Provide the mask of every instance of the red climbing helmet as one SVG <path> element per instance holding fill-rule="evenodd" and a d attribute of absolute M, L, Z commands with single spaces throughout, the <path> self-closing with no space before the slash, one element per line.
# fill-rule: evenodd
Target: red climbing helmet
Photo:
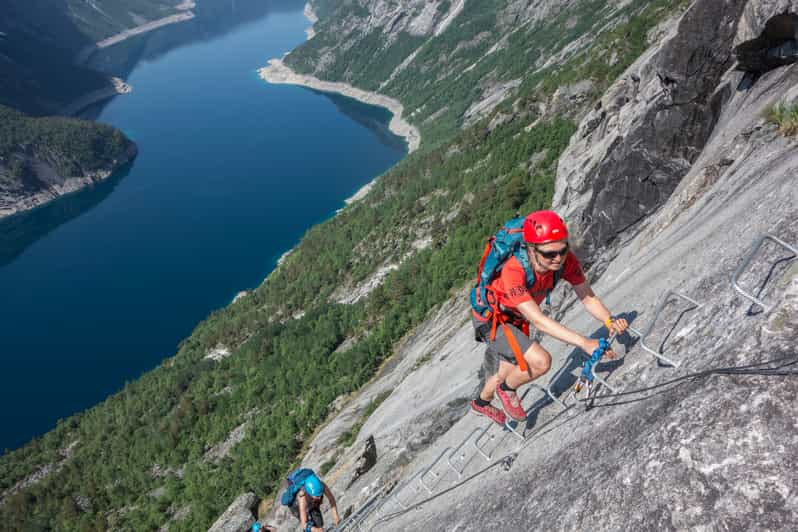
<path fill-rule="evenodd" d="M 543 210 L 530 213 L 525 219 L 523 225 L 523 237 L 525 242 L 532 244 L 543 244 L 549 242 L 564 240 L 568 238 L 568 231 L 563 221 L 555 212 L 548 210 Z"/>

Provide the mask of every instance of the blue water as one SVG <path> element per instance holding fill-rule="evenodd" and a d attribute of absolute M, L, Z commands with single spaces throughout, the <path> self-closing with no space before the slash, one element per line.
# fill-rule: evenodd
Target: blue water
<path fill-rule="evenodd" d="M 295 10 L 267 14 L 214 38 L 186 44 L 137 65 L 128 78 L 134 93 L 114 99 L 97 118 L 120 128 L 139 144 L 140 154 L 130 168 L 104 184 L 0 225 L 5 250 L 0 255 L 0 357 L 4 368 L 0 377 L 0 448 L 14 448 L 54 426 L 56 420 L 91 406 L 175 352 L 177 344 L 212 310 L 227 305 L 239 290 L 256 287 L 273 268 L 278 257 L 297 242 L 308 227 L 331 216 L 359 188 L 397 162 L 404 154 L 404 146 L 388 141 L 351 116 L 386 121 L 388 113 L 296 87 L 268 85 L 257 76 L 256 68 L 303 42 L 307 25 L 298 1 Z"/>

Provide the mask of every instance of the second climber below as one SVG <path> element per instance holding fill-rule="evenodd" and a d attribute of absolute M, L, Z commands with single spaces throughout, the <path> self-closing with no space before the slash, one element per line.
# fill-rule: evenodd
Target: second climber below
<path fill-rule="evenodd" d="M 304 532 L 324 532 L 324 524 L 321 509 L 324 497 L 328 498 L 335 525 L 339 524 L 341 520 L 337 508 L 336 500 L 328 486 L 312 470 L 300 470 L 310 472 L 303 481 L 290 508 L 295 517 L 300 520 L 300 529 Z"/>
<path fill-rule="evenodd" d="M 477 339 L 486 343 L 487 378 L 484 385 L 477 397 L 471 403 L 472 410 L 501 424 L 505 423 L 507 415 L 518 422 L 527 418 L 516 389 L 547 373 L 551 366 L 551 354 L 529 337 L 530 327 L 539 332 L 581 349 L 589 355 L 599 347 L 599 340 L 588 338 L 547 316 L 539 306 L 552 290 L 558 279 L 563 279 L 571 285 L 587 312 L 606 326 L 610 332 L 623 333 L 629 325 L 625 319 L 614 317 L 593 291 L 582 270 L 579 260 L 569 248 L 568 233 L 565 223 L 554 211 L 535 211 L 524 218 L 515 220 L 519 226 L 514 232 L 522 232 L 523 238 L 518 251 L 509 256 L 485 288 L 493 302 L 493 310 L 481 315 L 474 310 L 472 318 Z M 505 412 L 490 404 L 495 392 Z M 527 367 L 526 372 L 518 366 L 521 355 Z M 614 353 L 607 351 L 607 357 L 613 357 Z"/>

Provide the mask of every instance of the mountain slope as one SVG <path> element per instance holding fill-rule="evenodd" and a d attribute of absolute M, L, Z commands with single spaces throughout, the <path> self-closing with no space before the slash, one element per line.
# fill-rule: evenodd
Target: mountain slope
<path fill-rule="evenodd" d="M 0 103 L 36 115 L 54 113 L 79 97 L 96 90 L 113 87 L 105 75 L 74 63 L 74 59 L 78 52 L 95 42 L 146 22 L 179 12 L 174 7 L 179 0 L 136 0 L 132 3 L 118 0 L 101 0 L 93 3 L 80 0 L 60 0 L 55 2 L 44 0 L 32 0 L 25 2 L 11 2 L 0 8 L 0 59 L 5 75 L 0 81 Z"/>
<path fill-rule="evenodd" d="M 758 292 L 772 308 L 765 314 L 734 292 L 729 280 L 757 237 L 766 232 L 798 245 L 798 192 L 793 183 L 798 160 L 794 139 L 784 136 L 766 117 L 774 104 L 795 105 L 798 65 L 774 66 L 749 87 L 737 90 L 747 73 L 735 55 L 758 39 L 762 56 L 781 43 L 761 37 L 785 7 L 767 2 L 721 2 L 696 1 L 680 21 L 661 28 L 665 36 L 624 73 L 585 117 L 559 161 L 555 200 L 575 223 L 577 241 L 592 239 L 596 247 L 581 249 L 596 262 L 591 275 L 602 274 L 594 288 L 615 312 L 624 314 L 638 330 L 645 330 L 666 290 L 676 290 L 704 304 L 697 309 L 671 296 L 646 341 L 684 364 L 680 369 L 660 367 L 633 336 L 622 338 L 622 361 L 599 365 L 599 373 L 627 396 L 597 400 L 588 412 L 579 404 L 566 411 L 533 388 L 526 395 L 528 441 L 521 450 L 516 437 L 492 427 L 484 443 L 493 460 L 485 460 L 474 448 L 475 439 L 490 422 L 464 413 L 481 380 L 482 347 L 474 341 L 470 325 L 458 319 L 468 311 L 464 294 L 458 294 L 399 350 L 397 365 L 363 391 L 313 441 L 302 465 L 323 469 L 344 509 L 358 510 L 371 496 L 395 486 L 379 511 L 361 522 L 363 529 L 388 530 L 580 529 L 621 530 L 723 528 L 781 530 L 795 527 L 798 513 L 790 495 L 795 487 L 789 464 L 797 457 L 782 443 L 795 441 L 793 395 L 798 385 L 794 377 L 744 375 L 695 378 L 648 390 L 685 374 L 715 368 L 796 361 L 798 273 L 792 253 L 767 242 L 739 280 L 744 288 Z M 625 205 L 641 194 L 629 181 L 650 176 L 642 167 L 631 169 L 623 144 L 628 143 L 645 162 L 689 152 L 666 194 L 630 228 Z M 558 397 L 565 401 L 582 358 L 558 342 L 546 340 L 557 367 L 567 370 L 551 383 Z M 569 326 L 584 332 L 603 330 L 561 289 L 558 315 Z M 678 102 L 691 102 L 691 126 L 707 133 L 680 137 L 677 143 L 662 140 L 685 127 L 678 117 Z M 374 436 L 376 457 L 363 472 L 363 447 Z M 604 233 L 588 223 L 593 208 L 603 209 Z M 353 427 L 360 432 L 350 447 L 340 437 Z M 604 166 L 616 181 L 628 181 L 625 189 L 601 177 Z M 377 408 L 364 420 L 361 415 L 386 390 Z M 492 464 L 496 466 L 463 485 L 458 483 Z M 291 522 L 282 510 L 265 521 Z M 509 455 L 512 466 L 505 473 L 498 460 Z M 702 103 L 711 103 L 712 112 L 702 119 Z M 464 470 L 461 477 L 446 462 Z M 680 74 L 704 72 L 694 79 Z M 685 62 L 705 69 L 684 69 Z M 556 378 L 553 370 L 541 384 Z"/>
<path fill-rule="evenodd" d="M 50 434 L 0 459 L 3 499 L 0 516 L 13 530 L 33 525 L 57 527 L 193 528 L 207 526 L 241 493 L 275 494 L 282 477 L 308 447 L 307 463 L 324 469 L 344 507 L 357 507 L 373 489 L 394 479 L 407 480 L 461 430 L 472 431 L 471 417 L 458 421 L 478 380 L 479 348 L 467 327 L 462 289 L 471 277 L 485 238 L 512 214 L 549 206 L 556 189 L 558 198 L 569 197 L 565 179 L 554 180 L 563 162 L 589 156 L 607 128 L 628 113 L 641 116 L 614 83 L 639 55 L 662 44 L 687 5 L 666 3 L 578 2 L 567 4 L 568 19 L 560 20 L 561 2 L 436 3 L 363 1 L 317 3 L 317 35 L 285 60 L 297 69 L 340 79 L 400 98 L 422 129 L 423 146 L 378 180 L 366 198 L 349 206 L 333 219 L 312 229 L 262 286 L 200 324 L 172 358 L 101 405 L 63 422 Z M 727 168 L 718 162 L 696 168 L 699 177 L 668 186 L 685 201 L 670 211 L 662 207 L 668 192 L 644 207 L 642 217 L 656 213 L 655 223 L 630 227 L 619 217 L 609 227 L 616 243 L 635 237 L 640 248 L 624 246 L 622 258 L 610 263 L 621 248 L 597 246 L 582 258 L 606 271 L 598 288 L 613 309 L 642 313 L 659 294 L 655 280 L 714 287 L 710 272 L 722 277 L 739 257 L 739 249 L 721 249 L 723 228 L 709 224 L 676 250 L 669 232 L 682 226 L 669 220 L 700 199 L 696 191 L 712 190 L 707 209 L 717 211 L 731 202 L 709 183 Z M 726 252 L 715 263 L 674 263 L 672 271 L 652 270 L 618 288 L 612 282 L 633 260 L 662 267 L 702 245 L 708 252 Z M 422 516 L 428 528 L 462 522 L 464 528 L 486 525 L 473 513 L 438 505 Z M 794 238 L 787 174 L 779 174 L 763 208 L 786 209 L 780 232 Z M 378 465 L 347 488 L 364 439 L 377 434 Z M 590 129 L 597 100 L 610 87 L 606 126 Z M 763 132 L 762 154 L 775 145 L 787 156 L 790 144 L 771 128 Z M 547 22 L 559 31 L 573 29 L 562 42 L 537 39 Z M 387 62 L 381 78 L 369 79 L 370 56 Z M 379 370 L 388 376 L 356 397 L 351 396 Z M 700 0 L 701 9 L 720 10 L 743 4 Z M 596 328 L 567 314 L 566 322 L 585 332 Z M 645 86 L 654 87 L 659 71 L 643 68 Z M 744 212 L 749 204 L 742 200 L 717 220 Z M 536 53 L 545 44 L 539 67 L 522 68 Z M 585 131 L 596 136 L 587 152 L 578 143 Z M 341 415 L 312 437 L 329 414 L 343 407 Z M 551 498 L 546 508 L 567 507 L 565 502 Z M 704 86 L 712 93 L 727 73 Z M 732 109 L 730 87 L 720 109 Z M 466 52 L 483 28 L 487 36 Z M 596 192 L 588 187 L 575 191 L 589 198 Z M 717 238 L 712 247 L 702 242 L 706 234 Z M 395 521 L 396 530 L 419 524 Z M 753 232 L 765 225 L 759 217 L 751 226 Z M 715 130 L 726 119 L 714 113 Z M 406 68 L 416 73 L 400 84 Z M 685 173 L 700 161 L 696 152 Z M 762 130 L 765 119 L 749 117 Z M 465 75 L 447 67 L 450 59 Z M 465 115 L 477 103 L 471 123 Z M 558 364 L 568 352 L 556 350 Z M 721 306 L 740 303 L 719 298 Z M 669 104 L 658 96 L 651 105 Z M 656 256 L 670 245 L 672 254 Z M 484 504 L 504 504 L 486 497 Z"/>
<path fill-rule="evenodd" d="M 453 2 L 400 1 L 394 2 L 364 0 L 341 3 L 316 2 L 322 13 L 315 37 L 286 56 L 286 63 L 301 73 L 311 73 L 323 79 L 348 82 L 368 90 L 375 90 L 403 101 L 411 119 L 415 118 L 429 146 L 451 135 L 458 128 L 491 114 L 502 101 L 515 104 L 512 110 L 534 116 L 542 112 L 556 90 L 578 81 L 591 80 L 577 89 L 582 103 L 596 97 L 647 45 L 647 30 L 671 13 L 684 7 L 685 2 L 544 1 L 533 4 L 517 0 Z M 562 106 L 553 113 L 573 117 L 581 108 Z"/>

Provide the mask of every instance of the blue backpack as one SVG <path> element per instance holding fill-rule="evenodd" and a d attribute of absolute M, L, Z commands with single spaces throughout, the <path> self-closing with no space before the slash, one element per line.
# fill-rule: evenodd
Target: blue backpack
<path fill-rule="evenodd" d="M 281 503 L 285 506 L 292 506 L 299 491 L 303 486 L 306 479 L 312 475 L 316 475 L 313 470 L 305 468 L 299 468 L 290 474 L 287 478 L 288 486 L 281 496 Z"/>
<path fill-rule="evenodd" d="M 527 287 L 532 287 L 536 279 L 534 270 L 530 264 L 529 258 L 523 238 L 523 225 L 525 217 L 519 217 L 508 220 L 496 234 L 488 239 L 484 252 L 477 271 L 476 286 L 471 290 L 470 297 L 473 315 L 478 321 L 485 322 L 492 321 L 490 340 L 494 339 L 497 324 L 501 324 L 505 329 L 505 333 L 522 371 L 527 371 L 527 366 L 519 347 L 505 322 L 507 317 L 499 307 L 496 296 L 490 288 L 490 284 L 500 273 L 505 263 L 514 256 L 524 268 Z M 546 295 L 546 302 L 550 304 L 550 294 L 560 277 L 560 271 L 555 271 L 553 285 Z"/>

